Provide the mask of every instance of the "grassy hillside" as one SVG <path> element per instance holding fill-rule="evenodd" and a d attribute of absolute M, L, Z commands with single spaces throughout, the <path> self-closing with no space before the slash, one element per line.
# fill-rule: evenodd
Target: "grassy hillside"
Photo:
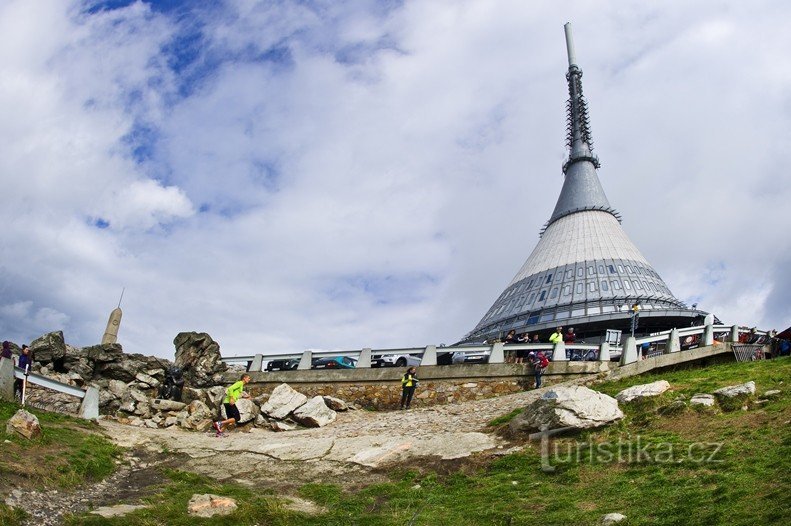
<path fill-rule="evenodd" d="M 319 482 L 301 487 L 300 495 L 325 507 L 328 513 L 310 516 L 286 510 L 273 488 L 259 489 L 217 482 L 195 475 L 174 471 L 168 473 L 170 480 L 158 494 L 148 499 L 151 507 L 114 520 L 84 516 L 72 518 L 70 524 L 146 525 L 213 524 L 396 525 L 460 525 L 599 524 L 604 513 L 619 512 L 628 516 L 628 525 L 766 525 L 791 523 L 791 398 L 788 385 L 791 380 L 791 359 L 725 365 L 638 377 L 596 387 L 611 395 L 628 386 L 666 378 L 673 389 L 649 403 L 626 405 L 624 421 L 605 429 L 555 441 L 548 448 L 550 455 L 543 461 L 555 471 L 542 470 L 541 445 L 516 438 L 515 445 L 525 446 L 521 452 L 498 456 L 484 455 L 461 461 L 433 462 L 426 460 L 390 471 L 390 482 L 349 491 Z M 763 404 L 750 403 L 748 411 L 712 412 L 689 409 L 663 415 L 656 411 L 671 404 L 676 398 L 751 380 L 756 381 L 758 397 L 769 389 L 781 389 L 781 395 Z M 237 498 L 240 507 L 233 516 L 201 520 L 186 517 L 186 504 L 193 493 L 214 493 Z"/>
<path fill-rule="evenodd" d="M 29 412 L 37 416 L 42 429 L 41 437 L 30 440 L 14 435 L 5 434 L 6 422 L 20 407 L 16 404 L 0 402 L 0 437 L 3 441 L 0 459 L 0 494 L 6 494 L 13 489 L 30 490 L 70 489 L 86 482 L 100 480 L 113 472 L 120 450 L 99 434 L 95 423 L 58 414 L 27 408 Z M 23 515 L 19 510 L 12 510 L 0 503 L 0 524 L 17 524 Z"/>

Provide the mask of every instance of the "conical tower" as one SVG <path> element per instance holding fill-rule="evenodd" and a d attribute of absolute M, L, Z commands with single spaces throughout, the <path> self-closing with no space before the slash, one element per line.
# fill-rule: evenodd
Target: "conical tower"
<path fill-rule="evenodd" d="M 569 67 L 566 76 L 569 94 L 567 106 L 567 141 L 569 156 L 563 166 L 564 183 L 552 215 L 542 230 L 540 240 L 520 270 L 476 326 L 462 341 L 479 341 L 498 337 L 514 328 L 518 332 L 548 332 L 558 326 L 574 327 L 577 334 L 593 341 L 607 329 L 627 329 L 630 324 L 633 304 L 641 305 L 639 328 L 644 332 L 684 326 L 707 313 L 688 308 L 672 294 L 665 283 L 623 230 L 620 216 L 610 205 L 597 174 L 600 163 L 594 153 L 587 104 L 582 92 L 582 70 L 577 66 L 570 25 L 565 24 Z"/>

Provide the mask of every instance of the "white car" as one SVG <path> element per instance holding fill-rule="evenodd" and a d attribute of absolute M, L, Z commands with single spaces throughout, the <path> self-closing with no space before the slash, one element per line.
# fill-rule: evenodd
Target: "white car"
<path fill-rule="evenodd" d="M 382 354 L 378 355 L 373 355 L 371 359 L 371 367 L 396 367 L 419 366 L 422 360 L 422 356 L 416 356 L 408 354 Z"/>

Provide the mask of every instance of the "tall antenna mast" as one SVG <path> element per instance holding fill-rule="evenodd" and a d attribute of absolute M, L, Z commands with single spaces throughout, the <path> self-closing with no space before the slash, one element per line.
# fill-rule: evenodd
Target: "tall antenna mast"
<path fill-rule="evenodd" d="M 118 308 L 120 308 L 122 299 L 125 291 L 125 286 L 122 290 L 119 300 L 118 304 Z"/>

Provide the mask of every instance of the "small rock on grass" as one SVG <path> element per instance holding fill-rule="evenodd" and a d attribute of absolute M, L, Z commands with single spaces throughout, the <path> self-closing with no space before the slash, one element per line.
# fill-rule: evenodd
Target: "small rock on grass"
<path fill-rule="evenodd" d="M 603 516 L 601 523 L 604 526 L 606 526 L 618 523 L 628 518 L 624 515 L 619 513 L 610 513 Z"/>
<path fill-rule="evenodd" d="M 201 517 L 211 517 L 217 515 L 227 515 L 233 512 L 237 507 L 236 501 L 230 497 L 226 497 L 210 494 L 194 494 L 188 504 L 188 510 L 189 515 Z"/>

